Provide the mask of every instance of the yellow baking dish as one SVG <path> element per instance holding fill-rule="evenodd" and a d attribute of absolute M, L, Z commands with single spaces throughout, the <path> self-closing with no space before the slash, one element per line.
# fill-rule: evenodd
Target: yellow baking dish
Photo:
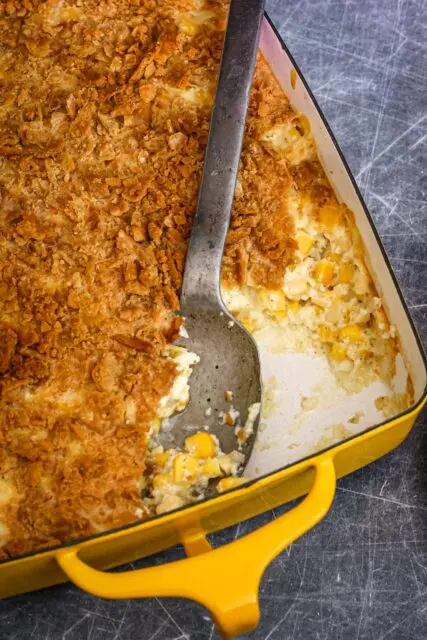
<path fill-rule="evenodd" d="M 262 51 L 295 108 L 306 115 L 310 121 L 323 165 L 339 197 L 353 212 L 364 243 L 373 278 L 384 300 L 391 320 L 398 329 L 406 365 L 413 382 L 415 403 L 409 410 L 379 425 L 374 417 L 369 424 L 357 424 L 352 436 L 327 447 L 323 439 L 311 440 L 309 428 L 303 441 L 296 449 L 289 449 L 280 411 L 269 421 L 270 441 L 274 446 L 256 449 L 246 472 L 252 479 L 242 486 L 217 497 L 197 503 L 173 512 L 102 534 L 0 563 L 0 598 L 35 590 L 70 579 L 85 591 L 107 598 L 177 596 L 196 600 L 208 609 L 225 637 L 232 637 L 253 629 L 259 620 L 258 592 L 259 582 L 268 563 L 288 545 L 319 522 L 327 512 L 333 500 L 337 478 L 369 463 L 396 447 L 407 435 L 426 400 L 426 361 L 408 311 L 363 201 L 339 149 L 307 86 L 288 51 L 266 17 L 262 28 L 261 45 Z M 243 538 L 214 550 L 206 539 L 208 534 L 249 518 L 304 494 L 306 498 L 279 518 Z M 184 560 L 127 573 L 106 573 L 101 570 L 153 554 L 178 543 L 183 545 L 188 557 Z M 296 376 L 296 385 L 304 386 L 302 379 Z M 290 399 L 283 394 L 283 408 Z"/>

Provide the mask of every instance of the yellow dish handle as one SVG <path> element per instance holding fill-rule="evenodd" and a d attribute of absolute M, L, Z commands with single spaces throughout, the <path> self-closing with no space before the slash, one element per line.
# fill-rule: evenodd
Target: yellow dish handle
<path fill-rule="evenodd" d="M 85 591 L 104 598 L 181 597 L 197 601 L 209 610 L 219 630 L 225 638 L 231 638 L 250 631 L 258 624 L 260 613 L 258 599 L 259 582 L 268 564 L 286 547 L 318 523 L 326 514 L 333 500 L 336 484 L 336 477 L 333 459 L 326 455 L 297 468 L 300 472 L 314 467 L 315 473 L 314 483 L 307 497 L 292 510 L 244 537 L 214 550 L 210 549 L 207 542 L 193 545 L 194 551 L 201 550 L 200 554 L 167 564 L 129 572 L 117 573 L 107 573 L 91 568 L 78 557 L 78 549 L 62 549 L 57 556 L 58 563 L 69 579 Z"/>

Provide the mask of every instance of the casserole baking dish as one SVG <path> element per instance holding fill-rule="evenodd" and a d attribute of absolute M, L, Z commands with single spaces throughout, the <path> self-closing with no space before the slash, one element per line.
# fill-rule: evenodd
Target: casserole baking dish
<path fill-rule="evenodd" d="M 310 359 L 291 356 L 281 371 L 292 371 L 292 375 L 282 379 L 275 360 L 262 353 L 264 375 L 277 375 L 282 389 L 287 382 L 286 394 L 281 393 L 280 404 L 268 418 L 268 426 L 260 435 L 261 446 L 257 447 L 246 473 L 252 479 L 247 485 L 214 499 L 195 504 L 175 512 L 98 536 L 7 561 L 0 565 L 0 594 L 4 597 L 50 585 L 69 578 L 81 587 L 100 596 L 114 598 L 165 596 L 181 596 L 195 599 L 207 607 L 224 633 L 230 636 L 248 631 L 255 626 L 259 616 L 257 593 L 259 581 L 268 562 L 288 544 L 317 523 L 326 513 L 333 498 L 336 478 L 368 463 L 394 448 L 407 434 L 425 400 L 426 372 L 425 362 L 406 308 L 365 208 L 333 139 L 292 59 L 266 19 L 263 26 L 261 45 L 263 53 L 296 109 L 306 115 L 310 121 L 325 169 L 340 198 L 353 211 L 369 257 L 373 277 L 385 301 L 392 322 L 397 326 L 405 359 L 413 381 L 415 403 L 408 411 L 382 424 L 378 415 L 369 415 L 354 425 L 351 435 L 329 447 L 339 436 L 327 434 L 320 427 L 314 432 L 315 421 L 341 423 L 344 403 L 336 402 L 328 419 L 316 411 L 299 434 L 299 442 L 292 442 L 283 422 L 283 414 L 320 380 L 317 364 Z M 206 539 L 207 534 L 253 516 L 306 493 L 308 497 L 282 517 L 242 539 L 213 551 Z M 175 563 L 126 574 L 105 574 L 98 570 L 151 554 L 179 542 L 183 544 L 189 558 Z M 378 389 L 368 389 L 371 398 L 378 395 Z M 290 387 L 290 377 L 296 381 L 295 389 Z"/>

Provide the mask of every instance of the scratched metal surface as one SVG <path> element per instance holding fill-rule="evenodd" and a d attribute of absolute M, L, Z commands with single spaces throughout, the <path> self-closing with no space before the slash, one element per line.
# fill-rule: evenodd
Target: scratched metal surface
<path fill-rule="evenodd" d="M 425 169 L 427 164 L 427 8 L 424 0 L 269 0 L 268 9 L 297 60 L 323 108 L 366 198 L 423 338 L 427 339 L 427 210 Z M 427 637 L 427 415 L 423 416 L 406 442 L 393 454 L 339 482 L 335 504 L 324 522 L 280 556 L 267 571 L 261 587 L 262 622 L 256 632 L 247 636 L 247 640 L 421 640 Z M 67 585 L 0 603 L 0 640 L 212 640 L 218 637 L 206 612 L 199 606 L 180 600 L 101 601 Z M 215 537 L 216 544 L 245 533 L 249 528 L 274 518 L 278 513 L 269 513 L 249 524 L 244 524 Z M 159 562 L 175 559 L 180 553 L 174 549 L 155 559 Z"/>

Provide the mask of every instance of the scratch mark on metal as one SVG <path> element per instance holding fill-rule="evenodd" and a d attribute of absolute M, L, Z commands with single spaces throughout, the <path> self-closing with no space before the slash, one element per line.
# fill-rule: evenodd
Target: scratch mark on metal
<path fill-rule="evenodd" d="M 427 115 L 424 115 L 420 118 L 392 141 L 389 145 L 374 157 L 360 170 L 356 177 L 357 180 L 368 170 L 384 155 L 391 150 L 394 145 L 401 140 L 411 131 L 420 125 L 427 117 Z"/>

